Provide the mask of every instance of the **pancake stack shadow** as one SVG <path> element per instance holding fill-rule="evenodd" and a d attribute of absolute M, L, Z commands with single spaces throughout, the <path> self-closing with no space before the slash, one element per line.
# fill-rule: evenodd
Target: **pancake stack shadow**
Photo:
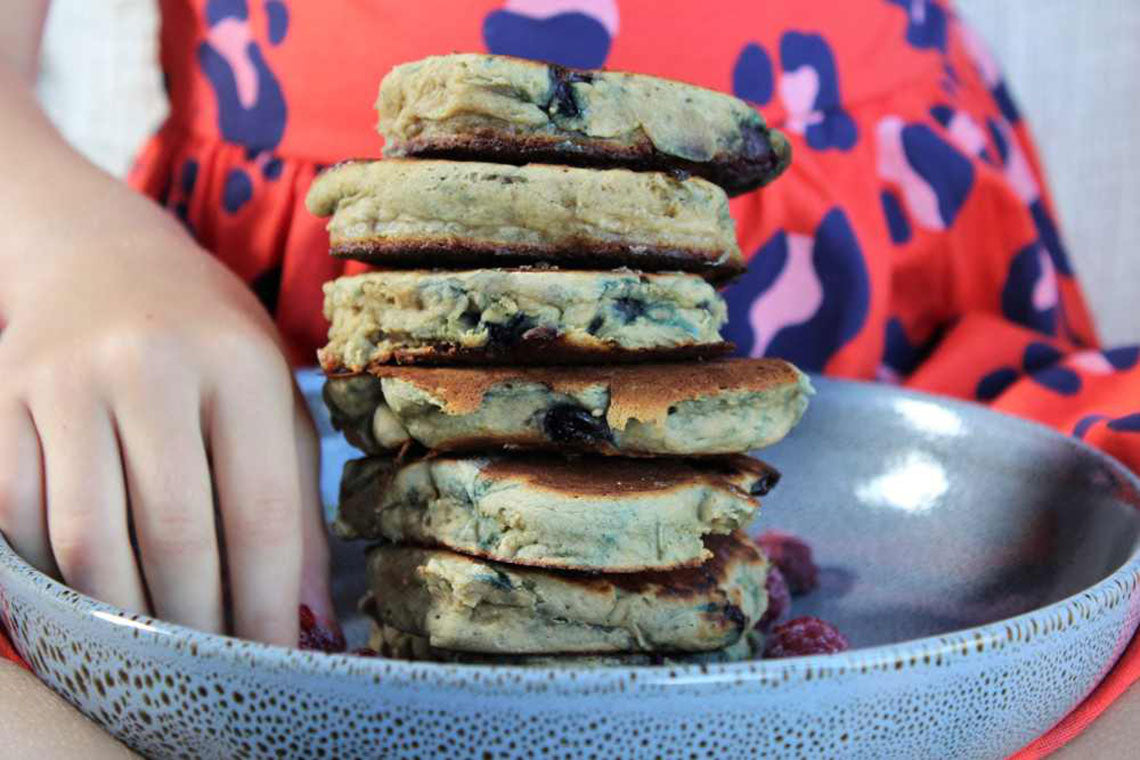
<path fill-rule="evenodd" d="M 329 220 L 331 255 L 365 261 L 380 270 L 338 279 L 324 286 L 330 340 L 320 354 L 333 422 L 365 456 L 346 465 L 335 531 L 342 537 L 369 540 L 367 571 L 371 592 L 361 605 L 376 620 L 372 646 L 386 656 L 453 661 L 534 664 L 632 664 L 743 659 L 753 655 L 751 630 L 766 609 L 767 560 L 744 531 L 779 474 L 745 452 L 777 442 L 800 420 L 812 389 L 805 376 L 783 360 L 721 359 L 732 348 L 719 337 L 728 311 L 714 288 L 745 271 L 725 193 L 750 191 L 776 177 L 789 163 L 789 146 L 750 106 L 732 97 L 677 82 L 618 72 L 581 71 L 500 56 L 453 54 L 398 66 L 384 78 L 377 103 L 386 159 L 348 162 L 323 171 L 308 192 L 307 206 Z"/>

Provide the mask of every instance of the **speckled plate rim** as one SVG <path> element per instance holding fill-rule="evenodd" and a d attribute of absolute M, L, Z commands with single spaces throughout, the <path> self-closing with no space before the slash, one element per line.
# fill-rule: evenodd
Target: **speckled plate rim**
<path fill-rule="evenodd" d="M 490 687 L 500 695 L 533 693 L 536 684 L 557 684 L 564 694 L 585 693 L 621 683 L 627 691 L 676 686 L 738 689 L 751 685 L 785 687 L 824 676 L 897 670 L 908 662 L 940 665 L 975 652 L 1001 649 L 1008 643 L 1024 644 L 1080 622 L 1089 624 L 1140 595 L 1140 542 L 1117 569 L 1094 585 L 1044 607 L 984 625 L 896 643 L 856 649 L 836 655 L 698 665 L 630 666 L 597 668 L 533 667 L 419 662 L 308 652 L 201 632 L 145 616 L 127 613 L 74 591 L 31 567 L 17 556 L 0 533 L 0 567 L 34 586 L 51 605 L 133 629 L 132 634 L 173 650 L 191 649 L 194 655 L 277 671 L 320 676 L 335 675 L 364 680 L 376 687 L 411 687 L 429 680 L 437 684 L 452 681 L 457 692 L 477 693 Z M 844 387 L 853 392 L 906 397 L 970 414 L 1000 418 L 999 424 L 1020 427 L 1029 435 L 1046 436 L 1100 463 L 1121 499 L 1140 508 L 1140 479 L 1112 457 L 1082 442 L 1038 423 L 989 410 L 977 404 L 880 384 L 812 377 L 818 390 Z M 1136 631 L 1121 631 L 1122 638 L 1131 639 Z"/>

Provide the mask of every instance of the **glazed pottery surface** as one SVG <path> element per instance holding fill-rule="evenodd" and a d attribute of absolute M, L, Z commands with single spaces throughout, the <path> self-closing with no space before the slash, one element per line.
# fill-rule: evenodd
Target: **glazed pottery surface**
<path fill-rule="evenodd" d="M 702 666 L 589 669 L 549 669 L 413 663 L 295 651 L 199 633 L 148 618 L 122 614 L 35 573 L 0 540 L 0 612 L 16 645 L 42 679 L 96 721 L 148 757 L 263 758 L 749 757 L 994 758 L 1009 754 L 1049 728 L 1086 695 L 1126 647 L 1140 618 L 1140 490 L 1136 479 L 1115 461 L 1053 431 L 977 407 L 886 387 L 818 379 L 817 394 L 801 426 L 788 439 L 761 454 L 785 475 L 765 503 L 754 530 L 783 529 L 806 537 L 822 567 L 820 591 L 794 601 L 794 613 L 818 615 L 838 625 L 854 648 L 840 655 Z M 362 546 L 337 544 L 335 591 L 352 645 L 361 645 L 368 629 L 353 606 L 361 588 Z M 304 372 L 299 378 L 321 424 L 326 458 L 322 485 L 328 504 L 334 499 L 341 464 L 353 452 L 330 430 L 319 402 L 319 377 Z"/>

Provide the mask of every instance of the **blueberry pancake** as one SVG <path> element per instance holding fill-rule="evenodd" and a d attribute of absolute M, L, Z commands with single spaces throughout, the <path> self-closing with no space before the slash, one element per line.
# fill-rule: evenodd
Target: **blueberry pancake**
<path fill-rule="evenodd" d="M 757 188 L 778 176 L 790 163 L 790 146 L 782 134 L 767 127 L 763 118 L 746 102 L 728 95 L 681 82 L 625 72 L 580 70 L 503 56 L 476 54 L 458 54 L 432 57 L 394 67 L 381 83 L 377 107 L 386 156 L 415 156 L 516 163 L 541 162 L 588 166 L 622 166 L 637 170 L 680 171 L 707 178 L 734 195 Z"/>
<path fill-rule="evenodd" d="M 375 375 L 365 373 L 327 379 L 323 394 L 335 427 L 344 432 L 349 441 L 366 453 L 379 454 L 397 450 L 412 441 L 435 451 L 472 451 L 508 448 L 588 451 L 621 456 L 689 456 L 740 453 L 780 441 L 801 418 L 813 391 L 806 376 L 785 360 L 741 358 L 691 363 L 561 367 L 374 367 Z"/>
<path fill-rule="evenodd" d="M 384 364 L 495 363 L 552 364 L 651 360 L 722 354 L 732 347 L 718 334 L 728 315 L 725 303 L 712 287 L 698 276 L 682 274 L 642 274 L 626 270 L 577 272 L 521 269 L 487 269 L 455 272 L 417 270 L 376 272 L 340 278 L 324 285 L 324 312 L 330 323 L 329 342 L 319 355 L 327 372 L 362 370 Z"/>
<path fill-rule="evenodd" d="M 732 646 L 753 627 L 766 607 L 767 560 L 747 537 L 738 532 L 725 536 L 711 536 L 707 541 L 713 556 L 703 565 L 671 571 L 604 575 L 550 571 L 497 563 L 446 550 L 384 544 L 373 548 L 368 555 L 368 580 L 373 593 L 367 609 L 379 623 L 426 639 L 432 648 L 490 654 L 600 654 L 620 652 L 703 652 Z"/>
<path fill-rule="evenodd" d="M 680 653 L 651 654 L 647 653 L 634 653 L 599 655 L 493 655 L 445 650 L 432 647 L 426 638 L 405 633 L 389 626 L 373 624 L 368 647 L 382 657 L 412 661 L 532 667 L 568 668 L 670 665 L 703 665 L 729 663 L 753 659 L 762 651 L 763 636 L 754 631 L 738 639 L 736 643 L 722 649 L 690 654 Z M 362 606 L 367 612 L 372 606 L 371 599 L 366 597 Z"/>
<path fill-rule="evenodd" d="M 388 268 L 472 268 L 542 264 L 568 269 L 606 269 L 625 266 L 645 271 L 692 271 L 720 283 L 742 273 L 744 265 L 724 191 L 700 178 L 682 179 L 658 173 L 637 173 L 622 169 L 604 171 L 535 164 L 520 167 L 498 164 L 439 161 L 384 160 L 347 162 L 326 170 L 311 184 L 306 203 L 312 214 L 331 217 L 328 225 L 332 255 L 360 260 Z"/>
<path fill-rule="evenodd" d="M 335 532 L 344 539 L 363 538 L 450 548 L 465 554 L 524 566 L 616 573 L 664 570 L 700 564 L 712 557 L 704 542 L 706 536 L 726 535 L 749 524 L 760 506 L 758 499 L 777 483 L 779 474 L 761 461 L 742 455 L 691 460 L 579 457 L 570 459 L 550 455 L 502 454 L 467 456 L 440 456 L 398 463 L 389 458 L 356 459 L 345 465 Z"/>

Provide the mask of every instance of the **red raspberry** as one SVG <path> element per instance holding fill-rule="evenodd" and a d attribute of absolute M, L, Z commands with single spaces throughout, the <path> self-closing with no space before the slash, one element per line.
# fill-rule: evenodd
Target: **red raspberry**
<path fill-rule="evenodd" d="M 300 631 L 299 636 L 299 649 L 321 651 L 328 653 L 344 652 L 347 646 L 344 636 L 334 621 L 319 621 L 316 616 L 307 605 L 300 605 L 299 610 Z"/>
<path fill-rule="evenodd" d="M 805 616 L 794 619 L 775 627 L 765 638 L 764 658 L 777 658 L 823 654 L 832 654 L 849 649 L 848 640 L 832 625 L 818 618 Z"/>
<path fill-rule="evenodd" d="M 797 595 L 806 593 L 817 587 L 819 571 L 813 560 L 811 548 L 800 538 L 792 534 L 778 531 L 768 531 L 758 536 L 757 541 L 771 561 L 780 569 L 792 594 Z"/>
<path fill-rule="evenodd" d="M 773 625 L 784 619 L 790 611 L 791 601 L 790 592 L 786 580 L 778 567 L 771 565 L 766 580 L 766 589 L 768 597 L 768 606 L 764 613 L 755 626 L 760 631 L 766 631 Z"/>

